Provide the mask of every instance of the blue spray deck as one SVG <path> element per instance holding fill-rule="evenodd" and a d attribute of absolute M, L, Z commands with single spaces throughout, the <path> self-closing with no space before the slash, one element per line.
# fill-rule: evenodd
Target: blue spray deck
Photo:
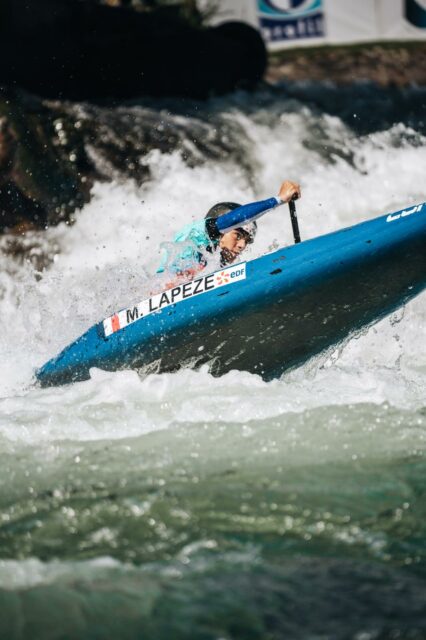
<path fill-rule="evenodd" d="M 220 375 L 232 369 L 252 371 L 270 379 L 343 339 L 352 332 L 379 319 L 405 303 L 426 287 L 426 202 L 419 205 L 285 248 L 249 262 L 234 266 L 169 291 L 162 300 L 161 293 L 94 326 L 36 372 L 41 385 L 55 385 L 87 379 L 91 367 L 113 370 L 150 365 L 158 371 L 173 371 L 183 365 L 196 366 L 209 362 L 213 374 Z"/>

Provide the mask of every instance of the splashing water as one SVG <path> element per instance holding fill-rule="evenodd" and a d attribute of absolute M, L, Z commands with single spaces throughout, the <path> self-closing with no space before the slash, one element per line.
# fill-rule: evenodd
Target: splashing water
<path fill-rule="evenodd" d="M 228 638 L 310 637 L 355 638 L 420 637 L 426 627 L 424 612 L 424 456 L 426 432 L 426 295 L 419 296 L 403 310 L 283 378 L 268 383 L 246 372 L 235 371 L 214 379 L 206 368 L 142 376 L 133 371 L 110 373 L 94 370 L 90 381 L 44 391 L 33 386 L 33 371 L 96 321 L 148 294 L 160 259 L 160 246 L 186 223 L 199 218 L 218 200 L 246 202 L 275 195 L 282 178 L 300 180 L 304 194 L 297 211 L 304 240 L 426 199 L 426 145 L 420 128 L 402 121 L 359 135 L 337 114 L 332 115 L 298 98 L 259 94 L 251 98 L 240 95 L 210 104 L 216 118 L 234 132 L 245 161 L 209 159 L 190 167 L 179 150 L 167 155 L 154 150 L 144 161 L 151 167 L 151 180 L 142 186 L 123 180 L 95 186 L 92 200 L 78 215 L 73 227 L 62 224 L 30 239 L 53 263 L 42 273 L 2 251 L 1 255 L 0 302 L 3 330 L 0 339 L 0 484 L 3 488 L 0 499 L 0 637 L 21 638 L 31 621 L 42 638 L 50 619 L 54 638 L 69 637 Z M 287 211 L 284 206 L 262 217 L 256 242 L 247 252 L 248 260 L 292 241 Z M 302 612 L 308 604 L 312 615 L 304 624 Z M 56 606 L 62 607 L 62 619 L 55 618 Z M 113 619 L 110 609 L 123 608 Z"/>

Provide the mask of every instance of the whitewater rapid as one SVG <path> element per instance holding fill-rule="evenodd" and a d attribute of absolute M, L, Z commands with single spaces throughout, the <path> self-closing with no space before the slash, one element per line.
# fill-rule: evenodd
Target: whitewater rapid
<path fill-rule="evenodd" d="M 155 580 L 198 580 L 203 571 L 217 572 L 218 585 L 231 567 L 268 566 L 268 539 L 284 540 L 283 555 L 292 554 L 284 538 L 291 529 L 297 553 L 378 561 L 387 567 L 419 564 L 419 546 L 395 542 L 377 514 L 387 507 L 401 519 L 416 501 L 405 478 L 407 459 L 422 462 L 426 439 L 426 294 L 422 294 L 397 313 L 278 380 L 264 382 L 260 377 L 237 370 L 215 379 L 205 365 L 200 371 L 182 370 L 172 374 L 92 371 L 91 380 L 59 388 L 40 389 L 34 385 L 33 371 L 96 322 L 147 294 L 160 258 L 161 247 L 186 223 L 201 218 L 216 201 L 231 200 L 243 203 L 275 195 L 283 178 L 301 181 L 303 196 L 297 206 L 302 240 L 425 201 L 426 140 L 422 134 L 403 122 L 360 136 L 344 120 L 293 99 L 248 110 L 238 108 L 242 97 L 215 103 L 224 120 L 240 132 L 243 161 L 211 159 L 191 168 L 179 150 L 169 154 L 154 151 L 142 161 L 150 165 L 151 179 L 141 186 L 124 179 L 94 185 L 91 202 L 75 215 L 75 222 L 28 235 L 26 242 L 34 246 L 25 259 L 10 257 L 5 238 L 0 247 L 0 451 L 0 479 L 6 489 L 0 505 L 0 587 L 19 595 L 21 589 L 50 585 L 71 590 L 79 579 L 89 593 L 116 579 L 123 599 L 136 583 L 152 595 Z M 287 207 L 281 207 L 260 219 L 257 240 L 246 252 L 247 261 L 293 241 Z M 382 585 L 394 583 L 393 569 L 386 568 L 374 578 Z M 36 271 L 32 255 L 50 256 L 46 270 Z M 312 494 L 314 483 L 323 484 L 324 509 Z M 326 583 L 334 568 L 318 570 L 318 585 Z M 104 506 L 106 494 L 118 495 L 116 509 Z M 421 511 L 410 530 L 415 539 Z M 250 611 L 250 604 L 243 597 L 242 611 Z M 185 574 L 190 565 L 198 579 Z M 329 583 L 340 589 L 339 577 Z M 411 581 L 407 591 L 418 593 Z M 370 569 L 363 569 L 367 583 Z M 188 600 L 195 597 L 188 586 Z"/>
<path fill-rule="evenodd" d="M 34 234 L 33 242 L 38 250 L 53 253 L 53 264 L 37 278 L 30 262 L 19 264 L 3 253 L 0 285 L 3 331 L 0 341 L 0 397 L 31 391 L 33 371 L 94 323 L 145 295 L 148 291 L 161 257 L 161 244 L 171 241 L 175 233 L 188 222 L 203 217 L 210 206 L 221 200 L 233 200 L 244 203 L 274 195 L 284 178 L 300 180 L 304 192 L 298 210 L 303 240 L 423 201 L 426 197 L 424 174 L 426 151 L 423 138 L 402 124 L 394 125 L 391 129 L 359 138 L 335 116 L 313 114 L 307 107 L 274 118 L 272 126 L 263 124 L 265 113 L 250 118 L 234 109 L 225 115 L 234 119 L 245 133 L 250 154 L 251 170 L 249 174 L 236 164 L 215 162 L 193 168 L 187 166 L 179 152 L 164 154 L 153 150 L 145 161 L 151 168 L 152 179 L 142 187 L 129 183 L 95 184 L 91 203 L 78 213 L 73 227 L 64 223 L 43 233 Z M 425 303 L 422 297 L 410 304 L 401 317 L 385 320 L 345 348 L 327 374 L 321 373 L 319 377 L 329 377 L 330 401 L 335 402 L 337 383 L 348 402 L 348 371 L 353 375 L 353 400 L 380 400 L 407 404 L 407 394 L 415 404 L 420 402 L 415 386 L 421 383 L 426 361 Z M 244 253 L 248 260 L 293 241 L 287 208 L 282 207 L 261 218 L 256 243 Z M 365 394 L 365 379 L 372 377 L 372 367 L 379 373 L 373 386 L 389 389 Z M 313 152 L 307 144 L 313 129 L 320 152 Z M 400 367 L 409 368 L 413 385 L 405 384 Z M 394 368 L 395 382 L 391 384 L 384 370 Z"/>

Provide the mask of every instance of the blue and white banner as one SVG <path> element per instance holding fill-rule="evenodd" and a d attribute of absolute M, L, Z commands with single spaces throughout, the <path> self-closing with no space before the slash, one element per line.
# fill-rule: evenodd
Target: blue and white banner
<path fill-rule="evenodd" d="M 418 28 L 426 29 L 426 4 L 425 0 L 405 0 L 405 16 L 408 22 Z"/>
<path fill-rule="evenodd" d="M 261 30 L 268 48 L 272 50 L 322 44 L 333 44 L 426 39 L 426 0 L 215 0 L 218 7 L 217 24 L 226 20 L 242 20 Z M 212 0 L 197 0 L 197 2 L 209 2 Z"/>
<path fill-rule="evenodd" d="M 317 39 L 325 36 L 323 5 L 323 0 L 258 0 L 258 12 L 261 30 L 267 42 L 294 41 L 313 38 Z"/>

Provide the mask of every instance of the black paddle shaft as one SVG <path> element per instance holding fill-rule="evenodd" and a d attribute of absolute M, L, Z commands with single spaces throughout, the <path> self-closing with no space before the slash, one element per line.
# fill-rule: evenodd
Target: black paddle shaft
<path fill-rule="evenodd" d="M 292 199 L 289 203 L 289 207 L 290 213 L 293 232 L 294 238 L 294 240 L 296 244 L 301 242 L 301 241 L 298 222 L 295 203 Z"/>

